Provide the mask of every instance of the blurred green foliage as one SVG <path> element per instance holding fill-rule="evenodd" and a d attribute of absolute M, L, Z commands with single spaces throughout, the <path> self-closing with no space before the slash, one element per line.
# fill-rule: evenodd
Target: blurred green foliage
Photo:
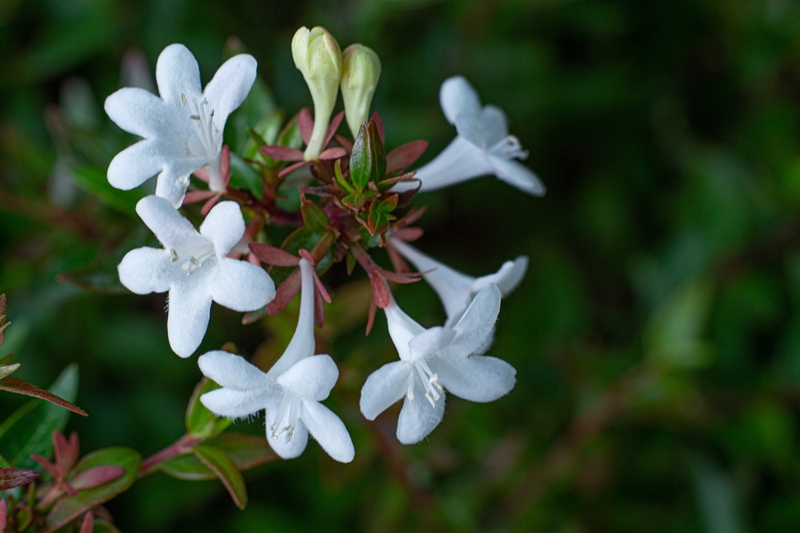
<path fill-rule="evenodd" d="M 139 222 L 130 217 L 130 197 L 113 194 L 93 172 L 134 139 L 117 129 L 102 113 L 103 98 L 132 79 L 120 74 L 124 53 L 130 63 L 146 58 L 150 73 L 163 46 L 182 41 L 197 55 L 205 81 L 220 64 L 226 40 L 235 35 L 259 61 L 259 73 L 288 117 L 311 102 L 288 46 L 297 26 L 325 25 L 343 45 L 363 41 L 380 55 L 384 71 L 372 106 L 384 115 L 388 149 L 421 137 L 431 142 L 426 162 L 455 135 L 438 107 L 438 87 L 447 75 L 465 74 L 486 102 L 502 106 L 549 192 L 543 199 L 530 198 L 489 177 L 416 198 L 429 206 L 419 247 L 465 272 L 480 276 L 520 253 L 532 258 L 526 280 L 503 304 L 492 353 L 516 366 L 519 383 L 508 397 L 487 406 L 449 398 L 446 419 L 424 444 L 402 448 L 393 438 L 396 409 L 368 424 L 356 409 L 360 387 L 369 372 L 396 357 L 380 316 L 370 337 L 362 336 L 366 308 L 323 331 L 324 346 L 341 366 L 340 383 L 328 403 L 352 431 L 356 462 L 340 466 L 313 445 L 297 460 L 271 463 L 245 474 L 250 502 L 239 512 L 218 481 L 185 482 L 155 473 L 107 505 L 122 531 L 309 531 L 435 531 L 794 532 L 800 530 L 798 429 L 800 397 L 800 5 L 789 0 L 643 2 L 634 0 L 374 0 L 291 2 L 184 0 L 1 0 L 0 11 L 0 289 L 10 297 L 6 350 L 18 353 L 19 377 L 44 386 L 72 361 L 80 365 L 81 381 L 76 402 L 91 415 L 67 426 L 79 432 L 84 450 L 126 445 L 149 456 L 181 436 L 186 402 L 201 375 L 194 364 L 172 355 L 166 340 L 164 296 L 100 295 L 80 291 L 80 272 L 66 285 L 57 276 L 105 260 L 112 285 L 115 261 Z M 199 353 L 235 338 L 242 353 L 266 359 L 280 353 L 294 319 L 279 315 L 259 325 L 241 326 L 239 315 L 214 306 L 211 327 Z M 426 327 L 440 323 L 444 315 L 433 292 L 422 283 L 398 289 L 399 304 Z M 334 303 L 346 279 L 343 269 L 331 269 Z M 4 394 L 0 407 L 9 414 L 25 400 Z M 235 422 L 236 431 L 261 434 L 261 422 Z"/>

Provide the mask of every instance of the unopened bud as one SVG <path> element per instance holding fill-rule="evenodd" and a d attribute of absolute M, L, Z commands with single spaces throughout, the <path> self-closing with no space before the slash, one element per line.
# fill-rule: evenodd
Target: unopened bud
<path fill-rule="evenodd" d="M 305 160 L 316 160 L 322 150 L 332 111 L 336 101 L 342 70 L 342 56 L 340 48 L 336 40 L 324 28 L 317 26 L 310 30 L 305 27 L 300 28 L 295 34 L 292 43 L 292 54 L 296 66 L 302 73 L 310 90 L 314 104 L 315 118 L 314 128 L 305 153 Z"/>
<path fill-rule="evenodd" d="M 372 98 L 381 74 L 381 64 L 378 56 L 372 49 L 360 44 L 352 44 L 346 48 L 343 54 L 343 70 L 341 80 L 341 89 L 344 102 L 346 120 L 354 138 L 357 137 L 360 125 L 368 119 Z"/>

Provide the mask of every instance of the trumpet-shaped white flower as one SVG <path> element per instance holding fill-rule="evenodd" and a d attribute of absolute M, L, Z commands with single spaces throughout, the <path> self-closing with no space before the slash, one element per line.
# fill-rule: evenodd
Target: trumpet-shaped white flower
<path fill-rule="evenodd" d="M 124 130 L 145 138 L 116 155 L 108 168 L 108 180 L 114 187 L 125 190 L 136 187 L 154 175 L 158 174 L 156 194 L 170 201 L 175 208 L 180 206 L 188 186 L 190 174 L 207 166 L 210 190 L 217 192 L 225 192 L 225 177 L 221 173 L 220 162 L 224 126 L 228 116 L 244 101 L 256 77 L 256 60 L 248 54 L 237 55 L 223 64 L 203 91 L 201 87 L 199 68 L 195 58 L 184 45 L 174 44 L 165 48 L 159 56 L 156 68 L 156 76 L 160 97 L 139 88 L 123 88 L 109 96 L 105 103 L 105 109 L 110 118 Z"/>
<path fill-rule="evenodd" d="M 523 150 L 517 138 L 508 134 L 507 118 L 502 110 L 492 105 L 482 106 L 478 94 L 465 78 L 457 76 L 445 80 L 440 91 L 440 102 L 445 116 L 450 123 L 455 125 L 458 135 L 449 146 L 428 164 L 416 170 L 415 177 L 421 182 L 420 191 L 429 191 L 442 188 L 484 175 L 490 174 L 527 193 L 537 196 L 545 195 L 545 187 L 536 175 L 526 167 L 514 160 L 527 158 L 527 152 Z M 411 181 L 398 183 L 393 190 L 399 192 L 416 188 L 417 184 Z"/>
<path fill-rule="evenodd" d="M 284 459 L 296 458 L 304 451 L 310 433 L 330 456 L 341 462 L 350 462 L 354 457 L 353 443 L 342 421 L 332 411 L 318 402 L 327 398 L 338 377 L 338 370 L 330 355 L 315 355 L 314 324 L 314 284 L 312 267 L 308 261 L 300 259 L 302 283 L 301 307 L 296 331 L 285 352 L 270 370 L 265 373 L 239 356 L 221 351 L 208 352 L 197 360 L 203 374 L 224 387 L 202 395 L 201 401 L 207 408 L 219 416 L 244 418 L 266 409 L 267 439 L 275 452 Z"/>
<path fill-rule="evenodd" d="M 528 257 L 520 256 L 512 261 L 506 261 L 496 273 L 476 278 L 467 275 L 453 269 L 433 259 L 400 239 L 392 239 L 389 244 L 405 258 L 415 265 L 420 272 L 424 272 L 423 277 L 439 295 L 448 317 L 444 327 L 450 327 L 459 320 L 477 293 L 489 284 L 493 284 L 497 286 L 502 296 L 506 296 L 516 288 L 522 280 L 528 267 Z"/>
<path fill-rule="evenodd" d="M 491 283 L 478 293 L 460 320 L 452 327 L 437 327 L 425 329 L 404 313 L 393 300 L 385 309 L 390 334 L 400 356 L 400 361 L 388 363 L 370 375 L 362 388 L 360 408 L 366 418 L 372 420 L 394 403 L 405 397 L 398 421 L 397 439 L 404 444 L 413 444 L 425 438 L 442 420 L 444 412 L 445 390 L 462 398 L 477 402 L 490 402 L 508 393 L 514 387 L 516 371 L 511 365 L 497 358 L 479 355 L 491 340 L 494 324 L 499 312 L 501 295 L 497 287 Z"/>
<path fill-rule="evenodd" d="M 171 348 L 179 356 L 188 357 L 197 349 L 207 330 L 212 300 L 226 307 L 241 312 L 259 309 L 271 301 L 275 295 L 274 282 L 263 269 L 253 264 L 225 257 L 243 235 L 245 227 L 239 206 L 233 202 L 222 202 L 211 210 L 198 231 L 164 199 L 156 196 L 148 196 L 139 201 L 136 208 L 138 214 L 163 245 L 163 250 L 147 247 L 135 249 L 127 253 L 118 267 L 120 281 L 127 288 L 137 294 L 169 291 L 168 304 L 168 335 Z"/>

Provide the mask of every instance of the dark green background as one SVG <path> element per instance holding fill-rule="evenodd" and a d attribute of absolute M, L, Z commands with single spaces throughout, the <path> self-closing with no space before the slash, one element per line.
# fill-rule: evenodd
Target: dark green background
<path fill-rule="evenodd" d="M 337 2 L 45 0 L 0 0 L 0 289 L 8 293 L 11 325 L 3 352 L 16 351 L 20 377 L 46 386 L 69 361 L 80 363 L 82 379 L 77 401 L 91 417 L 69 423 L 81 436 L 84 451 L 120 444 L 151 454 L 182 435 L 185 403 L 200 375 L 194 361 L 176 358 L 167 347 L 163 296 L 93 295 L 55 281 L 56 275 L 126 246 L 120 238 L 140 223 L 81 192 L 67 209 L 50 207 L 46 186 L 57 164 L 102 167 L 132 139 L 108 121 L 99 106 L 120 84 L 120 58 L 130 49 L 142 50 L 152 70 L 163 46 L 182 41 L 197 56 L 205 82 L 220 64 L 227 37 L 237 35 L 259 62 L 259 73 L 289 115 L 311 102 L 288 46 L 297 26 L 325 25 L 343 45 L 362 41 L 380 54 L 384 69 L 373 107 L 383 114 L 390 148 L 421 137 L 430 140 L 429 160 L 455 135 L 438 108 L 438 87 L 448 75 L 463 74 L 475 85 L 484 102 L 502 106 L 549 194 L 533 199 L 490 177 L 416 198 L 429 206 L 419 247 L 471 275 L 486 274 L 520 253 L 530 256 L 530 269 L 521 287 L 503 303 L 492 353 L 517 367 L 518 384 L 509 396 L 486 406 L 449 398 L 446 419 L 423 444 L 403 448 L 393 440 L 396 408 L 370 426 L 357 411 L 359 389 L 369 372 L 396 357 L 380 316 L 371 337 L 363 338 L 363 320 L 330 347 L 343 375 L 327 404 L 342 416 L 356 444 L 356 461 L 346 466 L 334 462 L 313 442 L 300 459 L 267 465 L 246 474 L 251 504 L 240 513 L 217 482 L 188 483 L 153 474 L 108 505 L 122 531 L 323 531 L 778 532 L 800 531 L 800 456 L 797 443 L 800 366 L 800 130 L 800 5 L 790 0 L 711 1 L 571 0 L 464 1 L 372 0 Z M 265 338 L 261 326 L 240 327 L 238 315 L 216 306 L 201 352 L 233 339 L 247 355 Z M 398 302 L 428 328 L 444 317 L 433 291 L 420 284 L 397 290 Z M 234 429 L 260 433 L 261 422 L 237 422 Z M 23 400 L 3 395 L 1 412 L 8 413 Z M 81 110 L 81 87 L 90 89 L 88 110 Z M 337 269 L 330 282 L 341 286 L 346 277 Z"/>

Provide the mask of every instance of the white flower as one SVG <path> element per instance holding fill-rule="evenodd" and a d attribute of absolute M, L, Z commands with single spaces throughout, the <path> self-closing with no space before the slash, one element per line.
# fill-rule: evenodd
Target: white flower
<path fill-rule="evenodd" d="M 158 58 L 156 76 L 160 97 L 139 88 L 123 88 L 109 96 L 105 103 L 105 109 L 110 118 L 124 130 L 145 138 L 116 155 L 108 168 L 108 180 L 114 187 L 125 190 L 136 187 L 154 175 L 158 174 L 156 194 L 170 201 L 175 208 L 180 206 L 188 186 L 190 174 L 204 167 L 208 168 L 210 190 L 217 192 L 225 192 L 225 180 L 220 168 L 220 156 L 226 119 L 245 99 L 256 77 L 256 61 L 252 56 L 244 54 L 235 56 L 223 64 L 203 91 L 201 87 L 199 68 L 195 58 L 184 45 L 174 44 L 164 49 Z"/>
<path fill-rule="evenodd" d="M 526 159 L 528 153 L 523 150 L 517 138 L 508 134 L 507 118 L 502 110 L 492 105 L 482 107 L 478 94 L 465 78 L 457 76 L 445 80 L 440 90 L 440 102 L 447 120 L 456 126 L 458 135 L 447 148 L 428 164 L 416 170 L 415 178 L 421 181 L 420 191 L 429 191 L 442 188 L 483 175 L 491 174 L 525 192 L 537 196 L 545 195 L 545 187 L 533 172 L 513 159 Z M 398 183 L 393 190 L 399 192 L 417 188 L 416 181 Z"/>
<path fill-rule="evenodd" d="M 165 200 L 156 196 L 148 196 L 139 201 L 136 208 L 138 214 L 163 245 L 163 249 L 144 247 L 128 252 L 118 267 L 120 282 L 131 291 L 138 294 L 169 291 L 168 306 L 168 338 L 173 351 L 181 357 L 188 357 L 197 349 L 206 332 L 212 300 L 226 307 L 241 312 L 259 309 L 271 301 L 275 295 L 274 283 L 267 273 L 261 268 L 246 262 L 225 257 L 244 234 L 244 222 L 238 205 L 233 202 L 222 202 L 212 209 L 201 226 L 199 232 Z"/>
<path fill-rule="evenodd" d="M 276 453 L 284 459 L 296 458 L 305 450 L 309 432 L 330 456 L 341 462 L 350 462 L 354 457 L 354 447 L 344 424 L 333 412 L 318 402 L 327 398 L 338 377 L 338 370 L 330 355 L 315 355 L 314 326 L 314 285 L 312 267 L 308 261 L 301 259 L 302 290 L 300 314 L 296 331 L 285 352 L 266 374 L 239 356 L 221 351 L 208 352 L 197 360 L 203 374 L 224 387 L 202 395 L 201 401 L 208 409 L 220 416 L 239 418 L 247 417 L 265 409 L 268 441 Z"/>
<path fill-rule="evenodd" d="M 520 256 L 512 261 L 506 261 L 496 273 L 476 278 L 467 275 L 453 269 L 431 258 L 400 239 L 392 239 L 389 243 L 393 248 L 414 265 L 440 297 L 448 317 L 445 326 L 450 326 L 459 320 L 477 293 L 489 284 L 493 284 L 497 286 L 503 296 L 509 295 L 519 284 L 527 271 L 528 261 L 527 256 Z"/>
<path fill-rule="evenodd" d="M 494 357 L 479 355 L 491 339 L 493 329 L 499 310 L 501 294 L 495 285 L 489 285 L 478 293 L 462 317 L 453 328 L 441 327 L 425 329 L 404 313 L 393 300 L 385 309 L 390 334 L 400 356 L 400 361 L 388 363 L 370 375 L 362 388 L 360 408 L 366 418 L 372 420 L 394 403 L 405 397 L 398 421 L 397 439 L 404 444 L 413 444 L 425 438 L 440 422 L 444 414 L 445 389 L 458 397 L 477 402 L 490 402 L 508 393 L 515 384 L 515 369 L 507 363 Z"/>

